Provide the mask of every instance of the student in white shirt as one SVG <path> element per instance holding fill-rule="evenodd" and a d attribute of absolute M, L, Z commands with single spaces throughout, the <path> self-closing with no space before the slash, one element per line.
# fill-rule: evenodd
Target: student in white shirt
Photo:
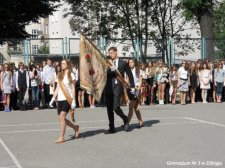
<path fill-rule="evenodd" d="M 189 89 L 190 81 L 190 79 L 186 64 L 185 60 L 184 62 L 183 60 L 182 65 L 179 69 L 178 72 L 178 85 L 180 92 L 181 105 L 185 105 L 186 103 L 186 95 Z"/>
<path fill-rule="evenodd" d="M 53 95 L 52 99 L 49 104 L 49 105 L 51 108 L 57 96 L 58 103 L 58 107 L 57 108 L 60 124 L 60 129 L 61 127 L 59 138 L 54 142 L 57 143 L 61 143 L 65 142 L 65 138 L 64 138 L 66 127 L 66 125 L 74 129 L 75 133 L 75 138 L 78 138 L 79 134 L 79 125 L 75 125 L 67 119 L 66 120 L 66 116 L 70 109 L 75 109 L 76 105 L 75 96 L 75 79 L 74 75 L 71 70 L 71 64 L 69 60 L 64 59 L 61 63 L 61 71 L 58 75 L 58 82 L 62 82 L 64 85 L 67 91 L 70 95 L 72 99 L 72 102 L 71 107 L 67 100 L 60 86 L 60 84 L 58 84 L 56 89 Z"/>
<path fill-rule="evenodd" d="M 134 95 L 128 92 L 128 96 L 130 100 L 129 107 L 129 111 L 128 116 L 129 124 L 131 120 L 133 115 L 133 111 L 135 111 L 137 118 L 139 123 L 138 128 L 141 128 L 143 125 L 142 117 L 139 108 L 139 100 L 138 98 L 141 91 L 142 79 L 142 75 L 140 74 L 140 70 L 141 69 L 137 68 L 137 63 L 136 59 L 129 59 L 128 63 L 130 68 L 131 69 L 134 80 L 136 90 Z"/>
<path fill-rule="evenodd" d="M 52 66 L 52 61 L 49 59 L 47 59 L 47 64 L 44 68 L 43 66 L 42 80 L 43 80 L 42 86 L 44 86 L 45 104 L 46 103 L 47 105 L 50 101 L 52 96 L 51 97 L 50 90 L 50 86 L 53 87 L 53 75 L 55 71 L 55 69 L 53 65 Z"/>
<path fill-rule="evenodd" d="M 39 71 L 37 71 L 35 66 L 32 66 L 32 68 L 30 72 L 30 76 L 29 74 L 31 81 L 32 97 L 33 102 L 34 110 L 38 110 L 39 108 L 40 103 L 39 96 L 40 90 L 39 86 L 41 81 L 40 75 L 41 74 L 37 72 Z"/>
<path fill-rule="evenodd" d="M 206 63 L 205 62 L 201 65 L 203 65 L 203 69 L 201 70 L 200 77 L 200 87 L 202 90 L 202 97 L 203 103 L 207 103 L 207 93 L 210 88 L 210 82 L 212 79 L 211 71 L 209 69 Z"/>

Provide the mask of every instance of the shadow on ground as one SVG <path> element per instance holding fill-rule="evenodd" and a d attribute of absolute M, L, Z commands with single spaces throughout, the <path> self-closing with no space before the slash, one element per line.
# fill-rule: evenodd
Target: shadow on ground
<path fill-rule="evenodd" d="M 99 134 L 103 133 L 107 130 L 103 129 L 99 129 L 97 130 L 92 130 L 80 133 L 79 138 L 79 139 L 83 138 L 81 139 L 87 138 L 98 135 Z M 161 122 L 158 120 L 150 120 L 148 121 L 144 121 L 143 124 L 144 124 L 143 127 L 150 127 L 154 125 L 155 124 L 157 124 Z M 130 132 L 134 130 L 135 129 L 140 129 L 138 122 L 137 124 L 130 124 L 130 126 L 128 132 Z M 122 125 L 121 127 L 117 127 L 116 129 L 116 133 L 123 131 L 124 131 L 124 129 Z M 73 139 L 75 139 L 74 135 L 70 135 L 70 138 L 65 141 L 75 140 Z"/>

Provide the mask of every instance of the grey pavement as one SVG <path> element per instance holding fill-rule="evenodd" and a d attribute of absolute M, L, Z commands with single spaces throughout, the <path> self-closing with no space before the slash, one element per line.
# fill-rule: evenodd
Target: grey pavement
<path fill-rule="evenodd" d="M 206 167 L 225 167 L 225 103 L 213 103 L 203 104 L 199 103 L 186 105 L 142 106 L 140 108 L 145 125 L 142 129 L 136 129 L 137 123 L 136 117 L 134 114 L 129 133 L 125 132 L 121 126 L 123 123 L 121 119 L 115 115 L 117 133 L 106 135 L 103 133 L 108 127 L 106 108 L 98 108 L 92 109 L 88 108 L 82 109 L 76 109 L 76 123 L 80 125 L 80 139 L 73 139 L 73 129 L 66 128 L 66 142 L 62 144 L 55 144 L 54 141 L 59 136 L 59 123 L 57 117 L 56 109 L 49 110 L 27 111 L 0 112 L 0 168 L 90 168 L 158 168 L 189 167 L 187 168 Z M 123 107 L 124 111 L 127 115 L 128 107 Z"/>

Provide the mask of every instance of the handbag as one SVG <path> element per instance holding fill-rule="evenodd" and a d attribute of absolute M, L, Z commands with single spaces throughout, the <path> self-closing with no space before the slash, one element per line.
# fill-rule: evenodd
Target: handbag
<path fill-rule="evenodd" d="M 69 93 L 68 92 L 67 88 L 65 86 L 62 81 L 58 81 L 58 83 L 66 99 L 70 106 L 72 105 L 72 99 Z M 75 117 L 74 116 L 75 110 L 74 109 L 70 109 L 70 113 L 71 119 L 74 123 L 75 121 Z"/>

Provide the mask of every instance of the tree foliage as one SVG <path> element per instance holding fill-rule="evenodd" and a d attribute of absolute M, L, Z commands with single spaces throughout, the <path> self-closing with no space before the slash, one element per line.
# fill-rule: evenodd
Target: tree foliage
<path fill-rule="evenodd" d="M 182 2 L 182 6 L 184 10 L 184 12 L 183 13 L 187 20 L 193 20 L 197 21 L 200 27 L 201 37 L 207 39 L 206 48 L 206 58 L 209 58 L 214 57 L 214 43 L 212 39 L 213 39 L 213 27 L 214 17 L 213 8 L 218 2 L 215 0 L 183 0 Z"/>
<path fill-rule="evenodd" d="M 216 50 L 215 51 L 215 56 L 218 58 L 225 58 L 225 16 L 225 1 L 223 0 L 223 2 L 222 2 L 218 5 L 214 11 L 214 34 Z"/>
<path fill-rule="evenodd" d="M 130 39 L 132 47 L 135 48 L 135 42 L 136 38 L 141 39 L 140 48 L 143 48 L 142 52 L 143 60 L 147 53 L 147 49 L 150 45 L 150 39 L 154 44 L 157 48 L 157 52 L 162 55 L 163 59 L 167 53 L 167 40 L 171 37 L 176 37 L 180 38 L 182 35 L 180 33 L 184 31 L 186 23 L 181 12 L 181 7 L 180 3 L 176 3 L 175 0 L 106 0 L 102 0 L 98 1 L 90 0 L 65 0 L 72 5 L 72 9 L 66 15 L 72 15 L 70 22 L 71 28 L 73 31 L 84 32 L 90 36 L 95 38 L 100 35 L 104 35 L 107 39 L 113 38 L 117 38 L 121 34 L 121 37 L 125 39 Z M 118 34 L 118 31 L 121 31 L 121 33 Z"/>
<path fill-rule="evenodd" d="M 188 20 L 196 19 L 200 24 L 201 16 L 202 16 L 210 10 L 208 9 L 211 9 L 213 4 L 213 0 L 183 0 L 182 3 L 182 5 L 185 10 L 184 9 L 184 14 Z"/>
<path fill-rule="evenodd" d="M 22 38 L 28 36 L 27 32 L 25 30 L 25 26 L 29 24 L 31 22 L 38 22 L 39 18 L 42 17 L 48 16 L 50 14 L 54 11 L 55 11 L 59 4 L 59 3 L 55 4 L 61 0 L 8 0 L 6 1 L 0 1 L 0 37 L 3 38 Z"/>

